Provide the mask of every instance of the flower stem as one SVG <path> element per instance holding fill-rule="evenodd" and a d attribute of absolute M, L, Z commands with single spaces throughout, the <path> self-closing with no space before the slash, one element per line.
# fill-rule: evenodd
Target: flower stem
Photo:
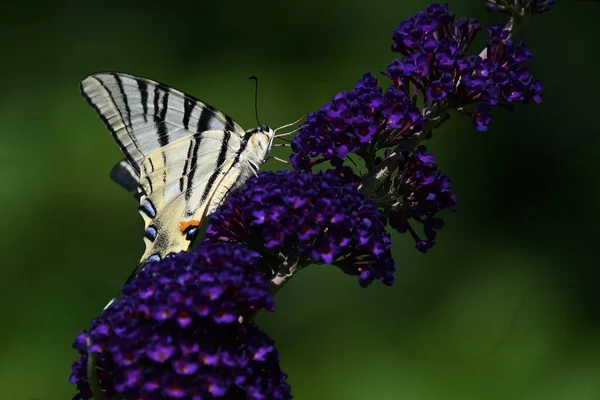
<path fill-rule="evenodd" d="M 300 258 L 298 254 L 294 253 L 295 254 L 285 257 L 280 253 L 284 261 L 280 264 L 282 265 L 271 280 L 271 284 L 273 295 L 282 288 L 284 284 L 288 282 L 291 277 L 299 270 L 301 269 L 300 262 Z"/>
<path fill-rule="evenodd" d="M 274 276 L 270 282 L 270 292 L 274 295 L 287 283 L 294 274 L 301 269 L 299 256 L 296 254 L 293 256 L 286 256 L 281 253 L 279 255 L 282 260 L 280 268 L 276 271 Z M 260 309 L 258 309 L 248 314 L 246 318 L 240 317 L 238 321 L 241 323 L 245 321 L 253 321 Z"/>
<path fill-rule="evenodd" d="M 88 380 L 93 396 L 96 400 L 110 400 L 105 395 L 103 391 L 101 390 L 96 372 L 96 355 L 92 352 L 88 350 L 87 353 L 88 357 L 87 368 L 87 372 Z M 88 337 L 87 344 L 88 349 L 91 345 L 90 339 Z"/>

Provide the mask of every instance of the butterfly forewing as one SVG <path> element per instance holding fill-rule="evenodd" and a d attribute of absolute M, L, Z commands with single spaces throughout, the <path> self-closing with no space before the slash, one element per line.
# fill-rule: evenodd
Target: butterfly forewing
<path fill-rule="evenodd" d="M 227 115 L 191 96 L 160 83 L 143 78 L 121 73 L 101 73 L 88 76 L 81 83 L 81 91 L 88 102 L 101 117 L 131 165 L 139 174 L 141 164 L 147 156 L 162 147 L 180 138 L 210 130 L 223 130 L 232 132 L 240 137 L 244 137 L 244 130 Z"/>

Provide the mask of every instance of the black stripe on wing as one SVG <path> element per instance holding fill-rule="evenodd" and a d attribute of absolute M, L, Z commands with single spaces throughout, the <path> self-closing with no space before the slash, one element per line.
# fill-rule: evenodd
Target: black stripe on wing
<path fill-rule="evenodd" d="M 139 92 L 140 90 L 141 101 L 143 109 L 143 116 L 145 124 L 147 122 L 148 104 L 148 84 L 146 80 L 138 78 L 136 78 L 136 83 L 137 81 Z"/>
<path fill-rule="evenodd" d="M 151 193 L 154 191 L 153 186 L 151 179 L 148 175 L 149 175 L 146 166 L 146 164 L 144 164 L 143 167 L 145 178 L 148 183 L 149 188 Z M 154 169 L 151 159 L 149 159 L 151 165 L 152 171 L 153 173 Z"/>
<path fill-rule="evenodd" d="M 189 131 L 189 121 L 191 116 L 194 109 L 197 104 L 197 102 L 192 99 L 188 97 L 187 96 L 184 100 L 184 109 L 183 124 L 185 129 Z"/>
<path fill-rule="evenodd" d="M 185 161 L 179 182 L 179 188 L 180 192 L 183 192 L 184 190 L 185 179 L 189 178 L 188 177 L 187 175 L 189 171 L 188 169 L 189 169 L 193 155 L 193 150 L 195 146 L 196 140 L 200 140 L 198 136 L 190 141 L 190 143 L 187 154 L 187 157 Z"/>
<path fill-rule="evenodd" d="M 255 132 L 250 131 L 245 134 L 240 144 L 240 147 L 237 152 L 233 162 L 231 165 L 230 169 L 234 169 L 234 168 L 238 167 L 242 153 L 244 152 L 248 144 L 250 138 Z M 233 186 L 235 186 L 237 181 L 234 181 L 230 186 L 226 188 L 225 194 L 222 199 L 225 199 L 229 195 Z M 248 163 L 255 172 L 255 175 L 258 171 L 258 166 L 256 166 L 248 159 Z"/>
<path fill-rule="evenodd" d="M 158 140 L 161 147 L 166 146 L 169 142 L 168 130 L 165 119 L 168 107 L 169 88 L 161 84 L 160 84 L 155 87 L 154 94 L 154 121 L 158 136 Z"/>
<path fill-rule="evenodd" d="M 117 83 L 117 85 L 121 93 L 121 94 L 127 115 L 127 122 L 130 130 L 132 131 L 133 129 L 131 117 L 131 110 L 129 106 L 128 99 L 123 86 L 123 83 L 119 75 L 115 73 L 112 74 L 112 75 Z"/>
<path fill-rule="evenodd" d="M 207 105 L 201 110 L 196 129 L 196 136 L 189 167 L 189 176 L 187 181 L 187 185 L 185 193 L 185 198 L 188 202 L 192 194 L 192 186 L 194 181 L 194 177 L 196 172 L 198 159 L 197 155 L 202 141 L 202 132 L 209 130 L 211 122 L 214 117 L 215 109 L 209 105 Z"/>
<path fill-rule="evenodd" d="M 233 120 L 229 116 L 225 115 L 225 131 L 232 131 L 233 133 L 234 129 L 235 129 Z"/>
<path fill-rule="evenodd" d="M 215 169 L 213 173 L 210 177 L 208 181 L 201 199 L 201 205 L 205 202 L 217 178 L 221 173 L 222 169 L 222 165 L 224 164 L 228 148 L 229 148 L 229 143 L 231 136 L 231 132 L 227 129 L 224 133 L 223 141 L 221 147 L 218 157 L 217 162 Z"/>
<path fill-rule="evenodd" d="M 194 181 L 194 177 L 197 169 L 198 157 L 197 157 L 200 146 L 202 142 L 202 135 L 198 133 L 198 135 L 194 142 L 194 146 L 192 150 L 192 155 L 190 163 L 190 170 L 187 182 L 187 185 L 185 193 L 185 200 L 188 201 L 190 200 L 192 193 L 192 186 Z"/>
<path fill-rule="evenodd" d="M 201 110 L 201 114 L 198 120 L 196 131 L 196 133 L 200 133 L 209 130 L 212 122 L 213 118 L 215 118 L 215 113 L 218 112 L 216 109 L 209 105 L 207 105 Z"/>

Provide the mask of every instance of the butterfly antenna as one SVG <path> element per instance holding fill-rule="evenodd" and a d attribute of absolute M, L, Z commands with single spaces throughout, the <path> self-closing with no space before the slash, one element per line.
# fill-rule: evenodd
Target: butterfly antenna
<path fill-rule="evenodd" d="M 278 134 L 273 137 L 277 138 L 281 138 L 285 136 L 289 136 L 299 131 L 300 129 L 300 127 L 297 128 L 289 132 Z"/>
<path fill-rule="evenodd" d="M 306 118 L 307 114 L 304 115 L 296 121 L 293 122 L 282 126 L 275 129 L 274 131 L 275 133 L 279 130 L 295 125 L 301 121 L 305 118 Z"/>
<path fill-rule="evenodd" d="M 255 113 L 256 119 L 258 126 L 262 126 L 261 125 L 259 121 L 258 108 L 258 78 L 255 76 L 251 76 L 247 79 L 254 80 L 255 82 Z"/>

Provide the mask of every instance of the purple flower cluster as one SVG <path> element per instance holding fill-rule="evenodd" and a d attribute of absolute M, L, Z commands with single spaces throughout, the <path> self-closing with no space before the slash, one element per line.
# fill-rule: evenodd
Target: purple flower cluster
<path fill-rule="evenodd" d="M 295 168 L 306 170 L 323 161 L 342 159 L 350 153 L 357 153 L 369 166 L 377 151 L 395 146 L 427 127 L 430 131 L 451 108 L 469 115 L 478 131 L 486 131 L 491 120 L 490 110 L 494 107 L 510 108 L 514 103 L 541 102 L 543 88 L 541 83 L 533 79 L 525 63 L 533 57 L 522 42 L 515 46 L 509 38 L 509 31 L 496 27 L 488 29 L 491 39 L 487 42 L 486 53 L 481 55 L 466 55 L 467 51 L 481 28 L 475 20 L 464 18 L 457 20 L 447 5 L 431 4 L 427 9 L 402 22 L 394 32 L 392 50 L 403 55 L 388 66 L 386 75 L 390 78 L 390 86 L 385 90 L 379 86 L 376 78 L 367 72 L 352 90 L 339 93 L 316 112 L 309 114 L 292 144 L 293 154 L 290 159 Z M 468 111 L 465 107 L 476 104 L 475 111 Z M 417 107 L 419 95 L 425 100 Z M 428 137 L 429 131 L 422 137 Z"/>
<path fill-rule="evenodd" d="M 489 11 L 494 12 L 505 12 L 510 15 L 522 15 L 526 13 L 539 14 L 550 10 L 551 8 L 556 2 L 555 0 L 486 0 L 486 6 Z"/>
<path fill-rule="evenodd" d="M 391 183 L 387 186 L 396 189 L 383 195 L 393 197 L 397 205 L 388 213 L 390 225 L 400 233 L 410 232 L 415 240 L 417 249 L 423 252 L 428 251 L 435 244 L 436 230 L 443 228 L 444 222 L 441 218 L 434 217 L 438 212 L 445 209 L 451 209 L 456 203 L 456 198 L 450 188 L 450 179 L 438 171 L 433 154 L 427 154 L 426 146 L 420 146 L 412 152 L 404 151 L 398 160 L 399 166 L 390 177 Z M 425 235 L 425 239 L 420 238 L 410 221 L 422 224 Z"/>
<path fill-rule="evenodd" d="M 142 399 L 201 399 L 225 397 L 229 399 L 291 399 L 287 376 L 279 368 L 278 353 L 272 340 L 250 323 L 239 321 L 260 308 L 274 310 L 268 282 L 258 270 L 259 255 L 240 245 L 204 244 L 191 253 L 180 252 L 174 256 L 146 266 L 123 290 L 123 298 L 104 311 L 92 324 L 90 330 L 79 334 L 74 346 L 82 356 L 73 366 L 71 382 L 77 384 L 79 392 L 74 399 L 88 399 L 93 396 L 86 370 L 90 355 L 95 357 L 95 369 L 101 390 L 108 396 L 117 395 L 121 398 Z"/>
<path fill-rule="evenodd" d="M 424 94 L 426 99 L 432 102 L 442 101 L 455 92 L 456 84 L 461 74 L 461 67 L 465 52 L 472 42 L 480 28 L 475 20 L 463 18 L 455 22 L 454 14 L 449 11 L 447 6 L 433 4 L 428 7 L 426 11 L 422 11 L 400 24 L 394 32 L 392 50 L 401 53 L 405 57 L 393 61 L 387 70 L 388 74 L 396 87 L 408 90 L 409 83 L 413 83 L 416 88 Z"/>
<path fill-rule="evenodd" d="M 392 258 L 390 237 L 385 228 L 383 215 L 352 185 L 347 184 L 344 178 L 331 171 L 315 173 L 296 171 L 279 171 L 275 173 L 263 173 L 249 180 L 242 190 L 231 194 L 226 201 L 211 217 L 207 231 L 206 240 L 247 243 L 250 248 L 257 249 L 263 254 L 277 254 L 282 252 L 287 256 L 298 256 L 303 266 L 315 262 L 322 262 L 339 266 L 346 273 L 359 276 L 359 282 L 363 287 L 368 285 L 376 278 L 389 285 L 394 282 L 395 263 Z"/>
<path fill-rule="evenodd" d="M 465 56 L 465 52 L 469 47 L 480 28 L 476 21 L 464 18 L 454 23 L 454 14 L 448 11 L 448 7 L 434 4 L 401 24 L 393 35 L 394 43 L 391 49 L 402 53 L 406 57 L 394 61 L 388 68 L 388 73 L 395 85 L 400 88 L 406 87 L 410 81 L 429 100 L 428 107 L 443 107 L 438 102 L 445 101 L 445 108 L 455 108 L 472 116 L 477 131 L 485 131 L 491 121 L 490 109 L 495 106 L 507 107 L 514 103 L 532 101 L 540 103 L 543 87 L 540 82 L 533 80 L 531 73 L 523 64 L 532 58 L 532 53 L 524 47 L 522 42 L 516 47 L 509 39 L 509 31 L 495 26 L 488 29 L 491 39 L 487 42 L 485 58 L 478 56 Z M 472 113 L 462 108 L 471 104 L 479 104 L 478 108 Z"/>
<path fill-rule="evenodd" d="M 450 12 L 447 5 L 443 6 L 435 3 L 428 6 L 425 11 L 420 11 L 415 15 L 402 22 L 394 32 L 393 37 L 392 51 L 398 52 L 413 59 L 413 66 L 419 65 L 419 56 L 425 56 L 429 59 L 427 64 L 432 62 L 443 66 L 448 63 L 452 64 L 457 55 L 462 55 L 471 43 L 480 27 L 474 19 L 463 18 L 456 22 L 454 13 Z M 406 60 L 406 64 L 410 67 L 410 60 Z"/>
<path fill-rule="evenodd" d="M 487 30 L 492 39 L 487 42 L 486 51 L 486 59 L 479 56 L 467 57 L 461 65 L 461 74 L 462 78 L 457 89 L 461 104 L 480 103 L 479 107 L 472 114 L 474 123 L 478 131 L 486 131 L 491 118 L 488 111 L 494 106 L 509 107 L 514 103 L 523 103 L 531 100 L 536 103 L 540 103 L 542 99 L 543 87 L 539 80 L 534 80 L 529 70 L 523 64 L 532 58 L 532 54 L 521 41 L 516 47 L 508 38 L 508 31 L 494 25 Z"/>
<path fill-rule="evenodd" d="M 290 159 L 295 168 L 307 170 L 321 161 L 342 159 L 350 153 L 361 153 L 379 142 L 379 147 L 388 147 L 396 144 L 399 140 L 420 127 L 425 121 L 420 111 L 406 92 L 391 87 L 384 93 L 373 75 L 367 72 L 358 82 L 352 90 L 340 93 L 333 97 L 332 101 L 326 104 L 318 111 L 310 114 L 292 143 L 293 154 Z M 309 157 L 322 156 L 321 160 L 311 162 Z"/>

